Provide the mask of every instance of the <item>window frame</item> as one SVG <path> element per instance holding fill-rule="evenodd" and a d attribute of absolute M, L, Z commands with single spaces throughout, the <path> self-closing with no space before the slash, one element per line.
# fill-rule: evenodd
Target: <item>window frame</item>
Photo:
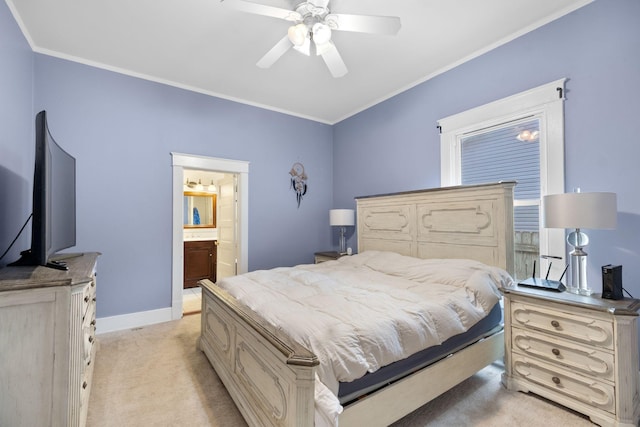
<path fill-rule="evenodd" d="M 438 126 L 441 132 L 440 144 L 441 154 L 441 187 L 461 185 L 461 139 L 469 134 L 489 128 L 529 117 L 540 119 L 540 195 L 563 193 L 565 186 L 564 157 L 564 100 L 566 77 L 538 87 L 438 120 Z M 561 229 L 547 229 L 541 227 L 539 231 L 540 241 L 540 254 L 559 256 L 566 260 L 565 232 Z M 555 262 L 549 276 L 557 279 L 564 268 L 564 262 Z M 541 265 L 539 271 L 546 271 L 547 266 Z"/>

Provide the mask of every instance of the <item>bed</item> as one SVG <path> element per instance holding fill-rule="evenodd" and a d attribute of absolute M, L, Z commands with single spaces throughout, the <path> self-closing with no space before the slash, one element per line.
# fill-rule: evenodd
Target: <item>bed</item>
<path fill-rule="evenodd" d="M 254 426 L 311 426 L 325 423 L 317 413 L 324 395 L 317 396 L 318 390 L 325 386 L 318 379 L 327 369 L 320 361 L 327 361 L 323 347 L 317 347 L 317 355 L 305 339 L 267 315 L 259 315 L 251 306 L 260 303 L 262 296 L 249 303 L 243 297 L 251 297 L 252 292 L 242 290 L 241 286 L 224 289 L 224 283 L 217 285 L 205 279 L 201 284 L 203 289 L 202 328 L 199 345 L 220 377 L 248 424 Z M 337 269 L 352 268 L 347 264 L 373 263 L 378 254 L 392 252 L 399 263 L 421 264 L 428 260 L 440 264 L 442 259 L 461 259 L 468 263 L 479 262 L 513 273 L 513 181 L 492 184 L 443 188 L 357 198 L 358 249 L 361 255 L 322 266 L 300 266 L 306 277 L 316 277 L 334 263 Z M 471 341 L 454 343 L 445 353 L 432 357 L 429 363 L 411 367 L 407 373 L 392 372 L 388 378 L 364 386 L 355 391 L 342 391 L 339 417 L 329 422 L 340 426 L 361 425 L 387 425 L 416 409 L 503 356 L 503 334 L 501 328 L 489 327 Z M 273 269 L 279 274 L 300 275 L 287 269 Z M 495 306 L 485 309 L 495 314 Z M 338 388 L 331 382 L 331 392 Z M 384 261 L 389 266 L 392 270 L 393 262 Z"/>

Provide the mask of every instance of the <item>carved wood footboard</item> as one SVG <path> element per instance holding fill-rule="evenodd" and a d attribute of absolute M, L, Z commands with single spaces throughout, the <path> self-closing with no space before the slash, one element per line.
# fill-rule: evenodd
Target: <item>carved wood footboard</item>
<path fill-rule="evenodd" d="M 199 345 L 208 358 L 247 422 L 255 426 L 314 426 L 314 392 L 315 368 L 318 364 L 317 357 L 305 348 L 291 341 L 241 308 L 229 294 L 208 280 L 200 281 L 202 289 L 202 329 Z"/>

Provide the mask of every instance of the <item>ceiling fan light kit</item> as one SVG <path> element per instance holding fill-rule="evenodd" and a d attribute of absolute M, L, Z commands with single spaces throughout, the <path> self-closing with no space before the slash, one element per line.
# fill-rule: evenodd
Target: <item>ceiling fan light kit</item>
<path fill-rule="evenodd" d="M 316 55 L 321 56 L 333 77 L 338 78 L 347 74 L 348 69 L 331 38 L 333 30 L 393 35 L 397 34 L 401 26 L 399 17 L 338 14 L 331 14 L 329 7 L 329 0 L 314 0 L 302 1 L 295 6 L 294 11 L 243 0 L 220 0 L 228 6 L 239 11 L 282 19 L 294 23 L 288 30 L 287 34 L 257 62 L 257 67 L 268 68 L 273 64 L 292 47 L 296 50 L 308 56 L 311 54 L 311 45 L 315 47 Z"/>
<path fill-rule="evenodd" d="M 308 36 L 308 29 L 304 23 L 299 23 L 301 24 L 294 25 L 289 28 L 288 33 L 289 40 L 296 46 L 302 46 L 305 42 Z"/>
<path fill-rule="evenodd" d="M 326 44 L 331 38 L 331 30 L 329 26 L 323 23 L 319 22 L 313 25 L 311 33 L 313 37 L 314 42 L 318 45 Z"/>

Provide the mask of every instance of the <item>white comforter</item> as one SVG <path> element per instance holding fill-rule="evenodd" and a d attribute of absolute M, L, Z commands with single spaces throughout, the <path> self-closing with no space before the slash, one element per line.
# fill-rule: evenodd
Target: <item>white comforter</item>
<path fill-rule="evenodd" d="M 498 287 L 508 285 L 511 279 L 506 271 L 471 260 L 423 260 L 388 252 L 368 251 L 360 254 L 325 263 L 256 271 L 222 280 L 216 284 L 225 289 L 242 303 L 258 313 L 276 327 L 283 330 L 315 354 L 320 362 L 317 372 L 316 391 L 316 425 L 337 425 L 337 418 L 342 409 L 337 397 L 339 382 L 351 381 L 430 346 L 439 344 L 451 337 L 467 330 L 488 313 L 500 297 Z"/>

